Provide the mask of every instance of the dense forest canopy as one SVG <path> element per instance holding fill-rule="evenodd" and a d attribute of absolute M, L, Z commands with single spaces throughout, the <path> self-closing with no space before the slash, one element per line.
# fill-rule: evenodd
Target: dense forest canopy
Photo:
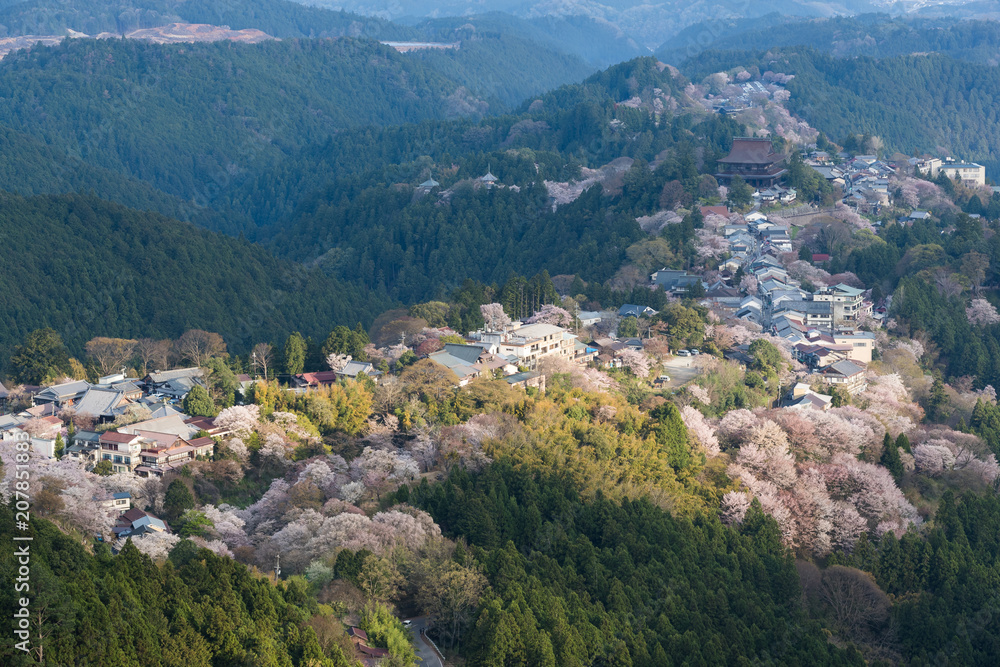
<path fill-rule="evenodd" d="M 691 25 L 656 49 L 657 57 L 679 66 L 687 59 L 707 50 L 724 50 L 741 51 L 805 45 L 839 57 L 866 56 L 880 58 L 917 53 L 936 52 L 959 59 L 986 64 L 996 64 L 1000 51 L 1000 24 L 994 21 L 941 18 L 929 19 L 894 17 L 887 14 L 867 14 L 810 19 L 778 14 L 771 14 L 758 18 L 728 19 Z"/>
<path fill-rule="evenodd" d="M 153 214 L 129 209 L 90 197 L 78 195 L 22 197 L 0 194 L 0 231 L 5 265 L 15 267 L 2 283 L 3 320 L 2 345 L 7 348 L 42 326 L 55 328 L 75 353 L 94 335 L 125 337 L 174 337 L 193 327 L 222 333 L 236 351 L 248 348 L 261 339 L 278 338 L 295 329 L 317 336 L 326 334 L 336 323 L 366 321 L 391 304 L 381 295 L 333 280 L 317 272 L 275 259 L 260 247 Z"/>

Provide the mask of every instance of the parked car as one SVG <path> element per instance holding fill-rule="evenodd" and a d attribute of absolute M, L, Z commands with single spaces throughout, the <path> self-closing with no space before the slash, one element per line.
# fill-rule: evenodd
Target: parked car
<path fill-rule="evenodd" d="M 693 347 L 690 351 L 691 354 L 696 356 L 699 355 L 700 355 L 700 351 L 698 349 L 694 348 Z"/>
<path fill-rule="evenodd" d="M 685 349 L 681 349 L 676 352 L 676 355 L 680 357 L 687 357 L 691 356 L 691 352 Z"/>

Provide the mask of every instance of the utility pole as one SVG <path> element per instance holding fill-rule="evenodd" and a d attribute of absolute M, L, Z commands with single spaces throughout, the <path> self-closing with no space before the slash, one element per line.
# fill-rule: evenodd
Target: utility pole
<path fill-rule="evenodd" d="M 275 576 L 276 582 L 280 576 L 281 571 L 280 566 L 280 554 L 276 554 L 276 559 L 274 569 Z"/>

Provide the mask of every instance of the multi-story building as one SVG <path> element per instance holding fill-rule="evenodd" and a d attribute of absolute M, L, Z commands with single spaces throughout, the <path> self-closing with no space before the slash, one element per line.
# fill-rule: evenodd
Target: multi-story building
<path fill-rule="evenodd" d="M 844 322 L 855 322 L 863 309 L 863 290 L 851 287 L 844 284 L 840 284 L 833 286 L 827 287 L 812 294 L 812 300 L 816 302 L 830 302 L 832 310 L 832 320 L 834 326 Z"/>
<path fill-rule="evenodd" d="M 575 343 L 577 336 L 558 326 L 540 323 L 521 326 L 505 332 L 488 332 L 481 334 L 482 342 L 497 345 L 499 354 L 512 356 L 517 360 L 517 364 L 533 370 L 542 358 L 555 355 L 572 360 L 576 357 Z"/>
<path fill-rule="evenodd" d="M 985 186 L 986 182 L 986 172 L 984 166 L 974 163 L 955 163 L 941 165 L 938 170 L 952 180 L 956 179 L 960 180 L 963 184 L 971 186 Z"/>
<path fill-rule="evenodd" d="M 111 461 L 113 472 L 134 472 L 135 468 L 141 463 L 140 453 L 142 448 L 143 436 L 136 434 L 121 433 L 114 431 L 109 431 L 100 435 L 99 441 L 100 445 L 100 460 Z"/>

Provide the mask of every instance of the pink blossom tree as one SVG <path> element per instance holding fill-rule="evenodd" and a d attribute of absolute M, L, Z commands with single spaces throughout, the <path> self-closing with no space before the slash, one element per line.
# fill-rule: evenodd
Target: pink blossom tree
<path fill-rule="evenodd" d="M 573 317 L 563 308 L 550 304 L 546 304 L 525 321 L 529 324 L 541 323 L 542 324 L 549 324 L 564 327 L 572 326 Z"/>
<path fill-rule="evenodd" d="M 503 329 L 511 324 L 511 320 L 504 310 L 502 305 L 498 303 L 482 304 L 479 309 L 485 321 L 485 328 L 489 331 L 498 331 Z"/>
<path fill-rule="evenodd" d="M 976 326 L 988 326 L 1000 322 L 1000 315 L 995 307 L 988 301 L 982 298 L 974 298 L 966 309 L 966 315 L 969 322 Z"/>

